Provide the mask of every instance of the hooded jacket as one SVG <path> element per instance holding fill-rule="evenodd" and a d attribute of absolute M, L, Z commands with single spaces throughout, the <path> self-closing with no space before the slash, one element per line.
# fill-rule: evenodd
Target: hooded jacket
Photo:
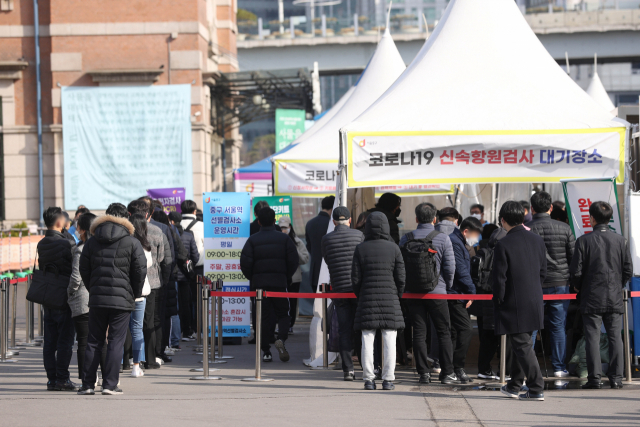
<path fill-rule="evenodd" d="M 327 265 L 330 275 L 332 290 L 336 292 L 352 292 L 351 275 L 354 254 L 356 246 L 364 241 L 364 237 L 363 233 L 348 226 L 339 224 L 333 231 L 322 238 L 322 255 Z"/>
<path fill-rule="evenodd" d="M 401 221 L 392 213 L 386 210 L 381 208 L 376 207 L 369 209 L 369 213 L 378 212 L 384 214 L 387 219 L 388 224 L 389 228 L 389 232 L 388 234 L 389 240 L 397 244 L 400 242 L 399 225 L 398 225 Z"/>
<path fill-rule="evenodd" d="M 250 282 L 251 290 L 260 289 L 284 291 L 291 282 L 292 277 L 298 267 L 299 261 L 296 245 L 289 236 L 281 232 L 276 231 L 273 226 L 261 227 L 260 231 L 249 238 L 242 249 L 240 261 L 241 271 Z"/>
<path fill-rule="evenodd" d="M 470 271 L 470 254 L 465 245 L 466 242 L 463 233 L 456 227 L 449 237 L 452 244 L 455 257 L 455 273 L 453 283 L 451 289 L 447 291 L 450 294 L 476 294 L 476 288 L 471 278 Z"/>
<path fill-rule="evenodd" d="M 134 227 L 127 219 L 107 215 L 94 219 L 90 230 L 93 236 L 85 243 L 80 259 L 79 269 L 82 280 L 89 293 L 89 308 L 102 308 L 117 309 L 125 311 L 133 311 L 135 307 L 135 299 L 141 296 L 143 286 L 147 271 L 147 260 L 140 242 L 133 237 Z"/>
<path fill-rule="evenodd" d="M 597 224 L 591 233 L 583 235 L 576 241 L 575 252 L 570 268 L 573 286 L 578 290 L 579 306 L 582 314 L 623 313 L 623 299 L 622 290 L 633 275 L 633 269 L 629 246 L 624 237 L 610 230 L 606 224 Z"/>
<path fill-rule="evenodd" d="M 444 220 L 435 224 L 435 230 L 439 231 L 447 235 L 451 235 L 454 231 L 458 229 L 458 226 L 453 222 L 448 220 Z"/>
<path fill-rule="evenodd" d="M 547 251 L 547 275 L 543 287 L 566 286 L 569 275 L 569 266 L 571 263 L 574 251 L 575 239 L 572 231 L 569 225 L 563 222 L 551 219 L 550 215 L 546 213 L 538 213 L 534 215 L 532 220 L 526 224 L 532 232 L 543 238 Z"/>
<path fill-rule="evenodd" d="M 372 212 L 367 219 L 365 230 L 365 241 L 357 246 L 353 257 L 352 272 L 352 286 L 358 300 L 354 324 L 354 330 L 364 330 L 387 329 L 394 330 L 403 329 L 405 325 L 400 305 L 400 299 L 404 291 L 405 283 L 405 271 L 403 259 L 399 247 L 391 239 L 389 233 L 389 226 L 386 216 L 380 212 Z"/>

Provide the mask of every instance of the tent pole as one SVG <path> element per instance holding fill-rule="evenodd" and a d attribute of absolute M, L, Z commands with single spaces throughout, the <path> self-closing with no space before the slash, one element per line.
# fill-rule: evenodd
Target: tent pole
<path fill-rule="evenodd" d="M 496 193 L 497 189 L 495 183 L 492 184 L 491 197 L 491 213 L 490 222 L 495 224 L 496 222 Z"/>
<path fill-rule="evenodd" d="M 346 177 L 347 170 L 346 161 L 345 163 L 346 157 L 345 153 L 346 145 L 346 132 L 342 131 L 339 131 L 339 168 L 340 190 L 340 206 L 347 206 L 347 193 L 348 185 Z"/>

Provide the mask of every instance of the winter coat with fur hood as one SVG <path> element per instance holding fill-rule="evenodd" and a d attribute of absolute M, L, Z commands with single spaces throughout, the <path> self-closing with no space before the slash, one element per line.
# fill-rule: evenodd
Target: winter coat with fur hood
<path fill-rule="evenodd" d="M 85 244 L 81 255 L 79 268 L 81 277 L 89 293 L 89 308 L 106 308 L 133 311 L 135 307 L 135 299 L 141 296 L 144 283 L 147 272 L 147 260 L 140 242 L 133 237 L 134 227 L 127 219 L 106 215 L 95 219 L 90 230 L 93 236 Z"/>

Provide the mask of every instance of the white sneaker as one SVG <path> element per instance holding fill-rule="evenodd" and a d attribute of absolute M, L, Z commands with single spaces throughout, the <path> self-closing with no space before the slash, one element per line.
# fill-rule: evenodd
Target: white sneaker
<path fill-rule="evenodd" d="M 558 371 L 554 372 L 554 376 L 560 378 L 564 378 L 569 376 L 569 373 L 566 369 L 562 371 Z"/>
<path fill-rule="evenodd" d="M 134 362 L 133 358 L 130 358 L 129 361 L 129 365 L 133 366 L 132 365 L 134 364 Z"/>
<path fill-rule="evenodd" d="M 156 363 L 161 364 L 159 365 L 163 365 L 164 363 L 164 361 L 160 358 L 156 357 Z"/>
<path fill-rule="evenodd" d="M 175 352 L 170 347 L 166 347 L 165 350 L 165 355 L 170 356 L 176 355 L 175 354 Z"/>
<path fill-rule="evenodd" d="M 132 377 L 136 378 L 144 376 L 144 372 L 143 371 L 140 367 L 139 365 L 133 365 L 131 376 Z"/>

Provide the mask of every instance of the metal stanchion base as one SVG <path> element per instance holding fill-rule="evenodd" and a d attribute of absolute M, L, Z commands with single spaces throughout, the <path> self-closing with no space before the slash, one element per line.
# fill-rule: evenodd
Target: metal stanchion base
<path fill-rule="evenodd" d="M 328 367 L 320 366 L 318 367 L 308 367 L 312 370 L 334 370 L 334 368 L 332 367 Z"/>
<path fill-rule="evenodd" d="M 212 364 L 219 364 L 226 363 L 228 362 L 221 360 L 217 360 L 217 359 L 215 360 L 210 360 L 209 363 Z M 199 363 L 203 363 L 202 359 L 200 362 L 199 360 Z"/>
<path fill-rule="evenodd" d="M 10 347 L 7 349 L 11 351 L 20 350 L 26 350 L 26 348 L 21 346 L 22 347 Z"/>
<path fill-rule="evenodd" d="M 0 363 L 14 363 L 18 361 L 14 359 L 6 359 L 4 360 L 0 360 Z"/>
<path fill-rule="evenodd" d="M 208 377 L 202 376 L 199 376 L 195 377 L 191 377 L 190 380 L 222 380 L 222 378 L 221 377 L 217 377 L 209 376 Z"/>
<path fill-rule="evenodd" d="M 188 370 L 191 372 L 203 372 L 203 368 L 195 368 Z M 220 369 L 214 368 L 209 368 L 210 373 L 211 372 L 216 371 L 220 371 Z"/>
<path fill-rule="evenodd" d="M 195 355 L 203 355 L 203 352 L 201 351 L 197 352 L 194 352 Z"/>
<path fill-rule="evenodd" d="M 7 351 L 6 355 L 9 356 L 15 356 L 19 355 L 19 351 Z"/>
<path fill-rule="evenodd" d="M 17 344 L 22 347 L 30 347 L 41 346 L 41 343 L 32 342 L 30 343 L 22 342 Z M 26 348 L 25 349 L 26 351 Z"/>
<path fill-rule="evenodd" d="M 216 359 L 234 359 L 234 356 L 228 356 L 226 355 L 222 356 L 218 356 L 216 352 Z"/>
<path fill-rule="evenodd" d="M 260 378 L 251 377 L 249 378 L 245 378 L 240 381 L 249 382 L 270 382 L 275 380 L 271 378 L 266 378 L 262 377 Z"/>

